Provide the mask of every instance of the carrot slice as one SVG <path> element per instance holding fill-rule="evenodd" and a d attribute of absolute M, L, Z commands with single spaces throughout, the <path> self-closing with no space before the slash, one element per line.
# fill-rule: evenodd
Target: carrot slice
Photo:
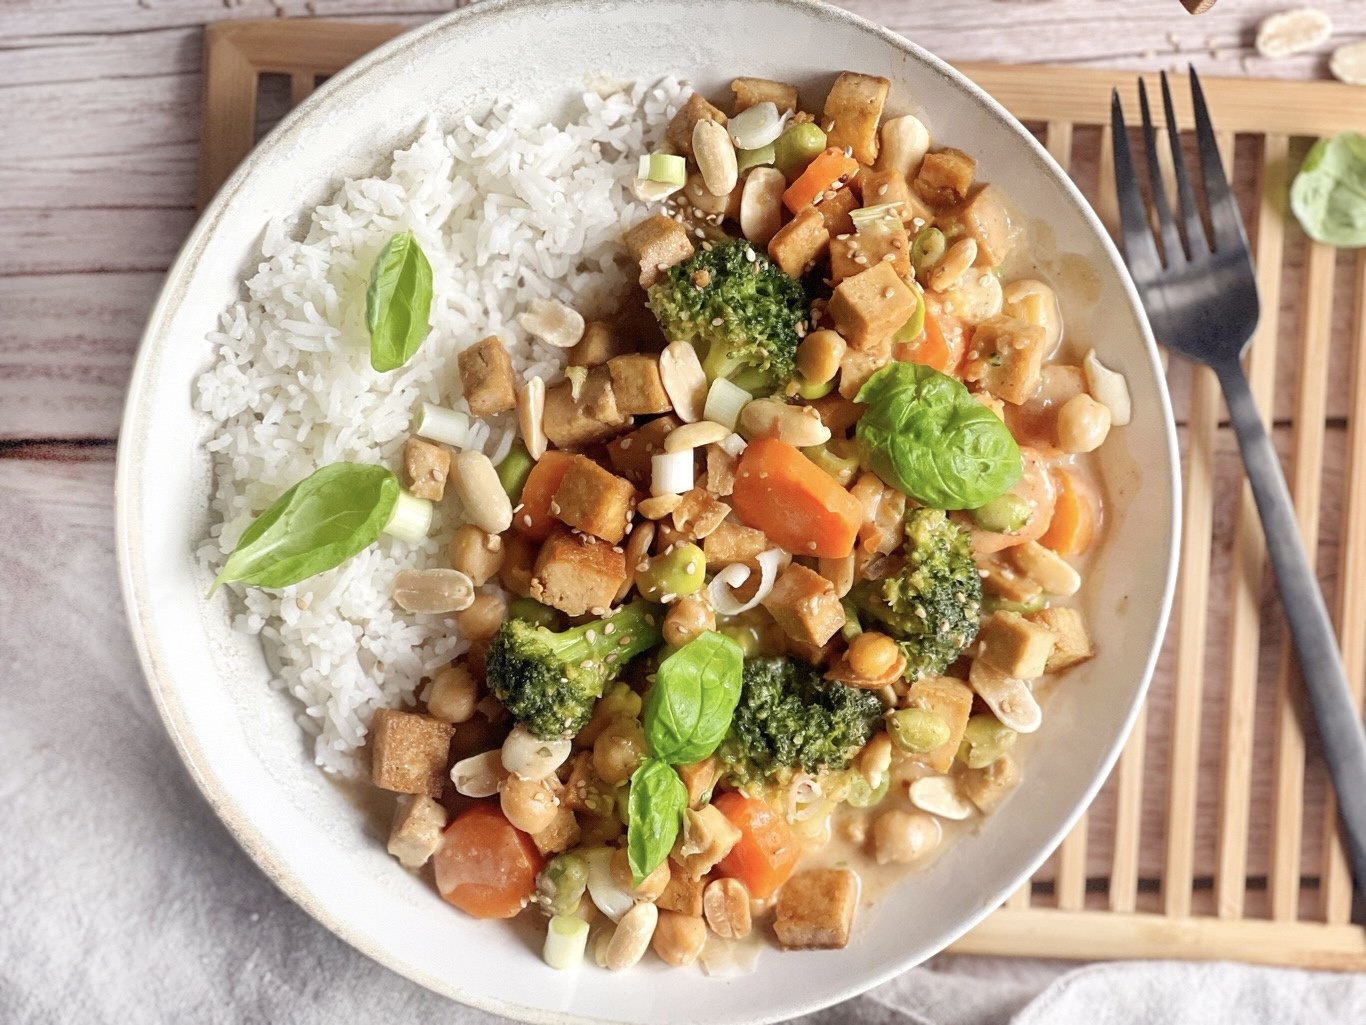
<path fill-rule="evenodd" d="M 720 874 L 736 879 L 744 884 L 753 898 L 763 900 L 772 896 L 793 873 L 801 854 L 801 848 L 790 828 L 779 813 L 765 801 L 732 791 L 721 795 L 712 802 L 740 832 L 739 840 L 717 867 Z"/>
<path fill-rule="evenodd" d="M 495 803 L 481 803 L 468 808 L 448 826 L 442 843 L 433 858 L 437 887 L 445 900 L 476 918 L 510 918 L 519 913 L 534 892 L 536 878 L 543 865 L 543 859 L 530 837 L 513 826 Z"/>
<path fill-rule="evenodd" d="M 858 172 L 860 164 L 840 148 L 832 147 L 819 154 L 786 190 L 783 195 L 783 200 L 788 209 L 794 214 L 813 203 L 838 183 L 846 182 Z"/>
<path fill-rule="evenodd" d="M 552 499 L 559 488 L 574 457 L 572 453 L 549 449 L 531 470 L 524 484 L 520 502 L 521 506 L 514 516 L 514 525 L 520 533 L 532 540 L 542 541 L 547 538 L 558 519 L 551 512 Z"/>
<path fill-rule="evenodd" d="M 770 541 L 795 554 L 838 559 L 850 555 L 862 517 L 861 504 L 827 473 L 795 447 L 773 437 L 755 439 L 747 446 L 738 464 L 732 499 L 733 509 L 747 525 L 763 531 Z"/>
<path fill-rule="evenodd" d="M 1064 556 L 1080 554 L 1086 550 L 1093 541 L 1100 516 L 1100 499 L 1091 486 L 1074 473 L 1056 466 L 1052 471 L 1056 495 L 1054 510 L 1048 529 L 1039 539 L 1039 543 Z"/>

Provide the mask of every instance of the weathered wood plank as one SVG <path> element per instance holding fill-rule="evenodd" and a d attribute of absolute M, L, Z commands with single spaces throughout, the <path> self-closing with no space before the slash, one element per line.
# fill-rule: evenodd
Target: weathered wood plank
<path fill-rule="evenodd" d="M 0 277 L 11 275 L 38 275 L 97 272 L 164 271 L 174 258 L 198 214 L 191 208 L 78 208 L 0 209 L 0 237 L 8 241 L 0 251 Z"/>

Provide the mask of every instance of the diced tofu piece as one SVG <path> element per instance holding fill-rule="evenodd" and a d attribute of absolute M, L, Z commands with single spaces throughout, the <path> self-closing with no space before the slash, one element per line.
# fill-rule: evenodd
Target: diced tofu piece
<path fill-rule="evenodd" d="M 682 495 L 680 502 L 670 514 L 675 528 L 692 540 L 700 540 L 706 538 L 719 527 L 731 511 L 729 506 L 721 502 L 706 489 L 695 487 Z"/>
<path fill-rule="evenodd" d="M 773 102 L 780 113 L 793 112 L 797 109 L 798 97 L 798 88 L 788 83 L 753 77 L 740 77 L 732 80 L 731 87 L 735 96 L 735 110 L 737 114 L 753 106 L 763 102 Z"/>
<path fill-rule="evenodd" d="M 588 457 L 579 455 L 573 457 L 551 501 L 551 512 L 567 525 L 616 545 L 628 531 L 636 490 L 630 482 L 610 472 Z"/>
<path fill-rule="evenodd" d="M 574 812 L 562 802 L 556 806 L 553 819 L 550 824 L 538 832 L 530 835 L 541 855 L 550 855 L 559 853 L 569 849 L 577 844 L 581 836 L 581 830 Z"/>
<path fill-rule="evenodd" d="M 691 916 L 701 916 L 703 909 L 703 893 L 706 881 L 700 877 L 693 878 L 675 861 L 670 866 L 671 871 L 668 884 L 654 903 L 662 910 L 667 910 Z"/>
<path fill-rule="evenodd" d="M 687 790 L 689 806 L 696 807 L 702 805 L 710 794 L 718 776 L 719 770 L 719 760 L 713 756 L 688 765 L 678 766 L 677 771 Z"/>
<path fill-rule="evenodd" d="M 694 248 L 683 225 L 664 214 L 655 214 L 625 232 L 624 241 L 633 260 L 640 266 L 639 284 L 643 288 L 648 288 L 657 282 L 664 271 L 694 254 Z"/>
<path fill-rule="evenodd" d="M 648 488 L 652 473 L 652 456 L 663 452 L 664 438 L 673 430 L 681 425 L 681 421 L 669 414 L 650 421 L 633 431 L 610 442 L 607 447 L 608 457 L 615 471 L 639 487 Z"/>
<path fill-rule="evenodd" d="M 733 522 L 724 522 L 704 540 L 703 548 L 709 567 L 717 567 L 737 563 L 750 563 L 757 559 L 759 554 L 771 547 L 764 531 Z"/>
<path fill-rule="evenodd" d="M 863 164 L 871 165 L 875 162 L 878 151 L 878 127 L 890 86 L 888 79 L 845 71 L 838 76 L 825 102 L 822 123 L 827 132 L 829 147 L 850 148 L 853 157 Z"/>
<path fill-rule="evenodd" d="M 803 277 L 821 257 L 829 244 L 830 236 L 823 217 L 816 207 L 805 207 L 773 236 L 767 248 L 768 255 L 788 275 L 795 278 Z"/>
<path fill-rule="evenodd" d="M 845 619 L 843 608 L 832 584 L 818 573 L 794 562 L 786 568 L 778 578 L 771 592 L 761 603 L 770 613 L 781 628 L 793 639 L 816 646 L 822 646 L 844 625 Z"/>
<path fill-rule="evenodd" d="M 457 358 L 459 375 L 461 379 L 465 398 L 472 414 L 478 417 L 487 416 L 513 409 L 516 401 L 515 390 L 516 380 L 507 348 L 498 336 L 491 335 L 462 351 Z"/>
<path fill-rule="evenodd" d="M 864 353 L 852 348 L 848 348 L 841 359 L 838 394 L 844 399 L 853 400 L 869 377 L 888 363 L 891 358 L 890 335 L 881 349 Z"/>
<path fill-rule="evenodd" d="M 914 189 L 921 198 L 932 207 L 949 207 L 961 203 L 966 197 L 972 184 L 976 163 L 975 159 L 960 150 L 947 148 L 939 151 L 926 154 L 914 181 Z"/>
<path fill-rule="evenodd" d="M 780 889 L 776 901 L 775 934 L 783 947 L 801 949 L 837 949 L 847 946 L 860 893 L 860 880 L 857 874 L 848 868 L 833 869 L 813 869 L 795 873 Z"/>
<path fill-rule="evenodd" d="M 904 282 L 890 263 L 878 262 L 866 270 L 842 281 L 832 295 L 828 308 L 836 329 L 853 349 L 866 352 L 878 350 L 889 343 L 892 335 L 904 325 L 916 308 L 917 300 L 914 291 Z"/>
<path fill-rule="evenodd" d="M 582 339 L 570 349 L 568 355 L 568 365 L 593 367 L 604 364 L 614 357 L 632 352 L 635 347 L 627 332 L 616 325 L 603 321 L 587 321 Z"/>
<path fill-rule="evenodd" d="M 577 400 L 573 396 L 571 382 L 563 381 L 547 389 L 542 425 L 546 436 L 555 447 L 563 449 L 578 449 L 613 438 L 631 424 L 631 418 L 617 409 L 608 369 L 604 366 L 590 368 Z"/>
<path fill-rule="evenodd" d="M 727 496 L 733 494 L 736 468 L 739 460 L 717 444 L 709 444 L 705 450 L 705 472 L 704 487 L 714 495 Z"/>
<path fill-rule="evenodd" d="M 682 875 L 699 880 L 713 869 L 733 848 L 741 836 L 740 830 L 714 805 L 709 804 L 697 809 L 689 808 L 685 811 L 683 826 L 673 854 Z"/>
<path fill-rule="evenodd" d="M 592 816 L 603 816 L 611 814 L 615 807 L 615 795 L 612 787 L 600 778 L 593 765 L 591 750 L 584 750 L 574 756 L 561 798 L 562 806 L 574 812 Z"/>
<path fill-rule="evenodd" d="M 557 528 L 542 545 L 537 557 L 530 586 L 530 596 L 571 616 L 588 614 L 602 615 L 613 603 L 618 590 L 626 581 L 628 575 L 624 554 L 604 540 L 577 534 L 566 528 Z"/>
<path fill-rule="evenodd" d="M 698 93 L 693 92 L 678 111 L 666 129 L 666 138 L 676 151 L 689 159 L 693 159 L 692 139 L 695 126 L 700 120 L 713 120 L 724 126 L 728 120 L 727 116 Z"/>
<path fill-rule="evenodd" d="M 920 708 L 938 715 L 950 726 L 950 737 L 944 744 L 930 752 L 915 757 L 921 763 L 937 773 L 946 773 L 951 766 L 960 744 L 972 707 L 974 696 L 972 689 L 965 682 L 949 677 L 932 677 L 915 681 L 908 690 L 905 707 Z"/>
<path fill-rule="evenodd" d="M 911 225 L 918 219 L 924 224 L 929 222 L 933 213 L 912 190 L 906 178 L 893 169 L 878 170 L 865 168 L 858 177 L 863 191 L 863 204 L 865 208 L 892 203 L 897 204 L 897 212 L 903 224 Z"/>
<path fill-rule="evenodd" d="M 832 434 L 841 437 L 854 427 L 866 409 L 865 405 L 852 402 L 841 394 L 832 393 L 807 404 L 816 410 L 822 422 Z"/>
<path fill-rule="evenodd" d="M 978 566 L 983 588 L 986 593 L 1011 602 L 1026 603 L 1038 599 L 1042 594 L 1042 589 L 1037 582 L 1017 569 L 1007 558 L 994 554 L 978 558 Z"/>
<path fill-rule="evenodd" d="M 410 493 L 416 497 L 439 502 L 443 498 L 445 485 L 448 478 L 451 458 L 450 452 L 445 447 L 411 436 L 405 443 L 404 454 L 405 470 L 408 476 Z"/>
<path fill-rule="evenodd" d="M 979 323 L 973 333 L 963 373 L 964 380 L 973 384 L 1012 404 L 1019 405 L 1033 397 L 1042 379 L 1041 370 L 1047 347 L 1047 335 L 1044 328 L 1005 314 L 997 314 Z"/>
<path fill-rule="evenodd" d="M 977 266 L 995 266 L 1001 264 L 1009 254 L 1014 241 L 1014 230 L 1008 209 L 999 191 L 990 185 L 985 185 L 972 193 L 968 200 L 953 216 L 962 226 L 965 235 L 974 239 L 978 246 Z"/>
<path fill-rule="evenodd" d="M 425 864 L 440 845 L 442 834 L 447 824 L 447 815 L 443 806 L 431 797 L 421 794 L 401 803 L 396 810 L 387 844 L 387 851 L 398 859 L 405 868 L 416 869 Z"/>
<path fill-rule="evenodd" d="M 958 781 L 962 793 L 984 814 L 992 812 L 1020 781 L 1021 773 L 1018 763 L 1008 752 L 983 768 L 965 770 Z"/>
<path fill-rule="evenodd" d="M 669 412 L 672 408 L 672 404 L 663 386 L 659 368 L 659 356 L 647 354 L 630 354 L 613 357 L 607 364 L 617 408 L 621 413 L 633 415 L 640 414 L 648 415 Z"/>
<path fill-rule="evenodd" d="M 814 204 L 815 209 L 819 211 L 828 233 L 832 236 L 852 233 L 855 227 L 850 213 L 859 207 L 860 199 L 855 189 L 847 186 L 835 190 Z"/>
<path fill-rule="evenodd" d="M 845 236 L 836 236 L 830 243 L 831 282 L 837 285 L 879 263 L 888 263 L 900 279 L 908 279 L 912 274 L 908 233 L 900 221 L 894 220 L 885 224 L 878 224 L 868 230 Z"/>
<path fill-rule="evenodd" d="M 1053 645 L 1045 667 L 1047 673 L 1059 672 L 1089 659 L 1094 656 L 1094 647 L 1081 612 L 1075 608 L 1061 607 L 1049 607 L 1028 616 L 1029 620 L 1051 632 L 1053 640 Z"/>
<path fill-rule="evenodd" d="M 434 799 L 440 797 L 446 780 L 447 758 L 454 729 L 452 725 L 429 716 L 386 708 L 375 711 L 371 724 L 372 781 L 377 787 L 401 793 L 426 795 Z"/>
<path fill-rule="evenodd" d="M 1028 620 L 1016 612 L 1001 609 L 983 621 L 977 639 L 977 657 L 1013 678 L 1027 680 L 1035 679 L 1043 675 L 1054 645 L 1054 636 L 1051 630 Z"/>

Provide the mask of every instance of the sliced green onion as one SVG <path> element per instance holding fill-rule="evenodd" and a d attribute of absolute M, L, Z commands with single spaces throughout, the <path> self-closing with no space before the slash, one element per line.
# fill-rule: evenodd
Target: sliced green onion
<path fill-rule="evenodd" d="M 705 400 L 703 418 L 717 423 L 734 432 L 741 410 L 754 398 L 749 392 L 725 378 L 717 378 L 710 386 Z"/>
<path fill-rule="evenodd" d="M 524 444 L 518 440 L 509 450 L 507 454 L 497 466 L 497 473 L 499 480 L 508 496 L 514 504 L 518 503 L 527 478 L 535 464 Z"/>
<path fill-rule="evenodd" d="M 401 490 L 388 522 L 383 529 L 383 532 L 409 543 L 417 543 L 427 536 L 433 520 L 434 504 L 430 501 L 413 496 Z"/>
<path fill-rule="evenodd" d="M 543 957 L 547 965 L 557 970 L 572 970 L 581 966 L 589 933 L 588 922 L 576 916 L 555 915 L 549 920 L 543 952 Z"/>
<path fill-rule="evenodd" d="M 862 232 L 879 223 L 889 223 L 894 220 L 898 224 L 902 223 L 899 210 L 901 202 L 893 202 L 873 205 L 850 211 L 850 217 L 855 227 L 856 232 Z"/>
<path fill-rule="evenodd" d="M 920 337 L 924 329 L 926 308 L 923 292 L 917 284 L 913 289 L 916 295 L 916 308 L 903 326 L 893 334 L 893 344 L 910 344 Z"/>
<path fill-rule="evenodd" d="M 449 445 L 456 448 L 464 448 L 469 444 L 473 422 L 467 414 L 424 402 L 412 426 L 413 433 L 429 440 Z"/>
<path fill-rule="evenodd" d="M 737 170 L 741 174 L 755 167 L 760 166 L 773 165 L 775 158 L 775 151 L 772 143 L 758 148 L 737 151 Z"/>
<path fill-rule="evenodd" d="M 926 227 L 918 233 L 912 245 L 911 260 L 917 274 L 926 273 L 940 261 L 946 251 L 947 243 L 944 234 L 940 229 L 933 227 Z"/>
<path fill-rule="evenodd" d="M 571 392 L 571 400 L 578 402 L 583 387 L 586 383 L 589 368 L 582 366 L 568 366 L 565 370 L 565 377 L 570 382 Z"/>
<path fill-rule="evenodd" d="M 827 140 L 826 133 L 812 121 L 792 125 L 775 140 L 775 167 L 785 175 L 789 182 L 793 180 L 826 148 Z"/>
<path fill-rule="evenodd" d="M 770 145 L 781 135 L 783 127 L 783 117 L 778 110 L 776 104 L 771 101 L 764 101 L 748 108 L 730 119 L 726 126 L 728 133 L 738 149 L 751 150 Z"/>
<path fill-rule="evenodd" d="M 841 637 L 847 642 L 851 641 L 863 632 L 859 618 L 856 610 L 850 602 L 842 599 L 841 603 L 845 614 L 845 622 L 840 631 Z"/>
<path fill-rule="evenodd" d="M 686 184 L 686 162 L 684 156 L 663 153 L 645 154 L 639 158 L 637 178 L 648 181 L 680 186 Z"/>

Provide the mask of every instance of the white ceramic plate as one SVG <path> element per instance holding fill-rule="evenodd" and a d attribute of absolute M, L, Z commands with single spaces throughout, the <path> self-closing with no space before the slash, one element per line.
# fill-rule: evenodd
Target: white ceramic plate
<path fill-rule="evenodd" d="M 996 906 L 1044 860 L 1088 803 L 1115 759 L 1146 687 L 1168 612 L 1176 551 L 1176 450 L 1170 410 L 1150 335 L 1116 253 L 1081 197 L 1031 137 L 987 96 L 910 42 L 838 10 L 799 0 L 486 3 L 447 16 L 393 42 L 335 77 L 288 118 L 245 162 L 202 217 L 171 272 L 143 339 L 123 425 L 118 472 L 118 536 L 124 594 L 145 671 L 166 725 L 198 785 L 244 848 L 284 891 L 335 933 L 372 957 L 428 987 L 474 1005 L 532 1021 L 753 1022 L 784 1018 L 854 995 L 939 951 Z M 209 603 L 191 551 L 207 529 L 209 461 L 200 444 L 210 427 L 191 407 L 192 382 L 212 357 L 205 337 L 238 290 L 268 220 L 324 199 L 344 176 L 368 174 L 431 113 L 447 121 L 502 96 L 555 114 L 593 72 L 614 79 L 683 74 L 709 95 L 723 95 L 737 73 L 795 80 L 817 98 L 843 68 L 883 75 L 894 81 L 889 110 L 923 110 L 938 144 L 960 145 L 979 158 L 979 177 L 1003 184 L 1022 210 L 1050 227 L 1058 257 L 1043 269 L 1058 280 L 1071 334 L 1092 340 L 1106 362 L 1128 375 L 1136 420 L 1112 435 L 1101 458 L 1110 494 L 1104 554 L 1087 581 L 1086 598 L 1099 641 L 1099 656 L 1067 678 L 1047 707 L 1045 728 L 1025 752 L 1026 783 L 1012 800 L 923 874 L 909 877 L 880 903 L 859 913 L 854 940 L 844 952 L 764 953 L 755 975 L 722 981 L 648 960 L 630 973 L 556 973 L 540 963 L 534 938 L 504 924 L 472 921 L 444 904 L 426 883 L 398 868 L 352 804 L 312 766 L 288 699 L 271 689 L 258 644 L 230 630 L 225 600 Z"/>

